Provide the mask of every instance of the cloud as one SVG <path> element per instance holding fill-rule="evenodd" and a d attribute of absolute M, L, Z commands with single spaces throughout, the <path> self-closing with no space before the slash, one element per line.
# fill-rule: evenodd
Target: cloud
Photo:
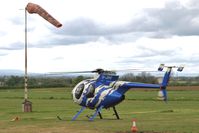
<path fill-rule="evenodd" d="M 155 38 L 170 38 L 173 36 L 188 36 L 199 35 L 199 14 L 198 16 L 199 9 L 195 7 L 199 2 L 192 0 L 188 4 L 184 4 L 177 1 L 168 2 L 163 8 L 156 8 L 144 9 L 138 14 L 134 16 L 128 16 L 133 18 L 125 23 L 118 24 L 106 24 L 102 22 L 98 22 L 93 18 L 78 17 L 72 20 L 63 22 L 63 27 L 58 29 L 53 27 L 50 25 L 43 25 L 38 28 L 38 25 L 30 26 L 34 24 L 28 24 L 28 34 L 32 37 L 31 33 L 34 33 L 37 42 L 32 42 L 30 39 L 29 47 L 33 47 L 44 48 L 57 46 L 64 45 L 85 44 L 86 43 L 99 41 L 102 37 L 103 38 L 112 44 L 119 44 L 138 41 L 137 40 L 142 37 Z M 10 22 L 18 26 L 24 24 L 22 16 L 18 18 L 16 17 L 11 18 Z M 43 33 L 44 29 L 41 29 L 42 26 L 47 26 L 48 33 Z M 32 17 L 29 18 L 29 23 L 37 23 Z M 22 46 L 13 46 L 18 49 Z M 1 32 L 0 35 L 6 34 Z M 6 48 L 5 46 L 0 48 Z"/>
<path fill-rule="evenodd" d="M 57 57 L 53 58 L 53 60 L 63 60 L 65 58 L 63 57 Z"/>
<path fill-rule="evenodd" d="M 170 59 L 169 58 L 167 62 L 174 63 L 185 64 L 190 65 L 194 64 L 196 65 L 194 66 L 199 65 L 199 55 L 194 55 L 190 57 L 181 56 L 177 55 L 178 56 L 174 56 L 174 57 Z"/>
<path fill-rule="evenodd" d="M 93 21 L 94 20 L 83 18 L 79 18 L 74 20 L 73 20 L 69 22 L 65 22 L 63 28 L 64 29 L 60 31 L 62 32 L 58 32 L 61 34 L 75 36 L 96 36 L 109 34 L 107 30 L 109 30 L 103 26 L 105 25 L 100 25 Z"/>
<path fill-rule="evenodd" d="M 53 28 L 50 28 L 50 29 L 54 35 L 55 34 L 57 35 L 51 38 L 51 42 L 56 39 L 58 44 L 61 45 L 69 45 L 85 43 L 94 42 L 100 40 L 100 38 L 104 38 L 106 40 L 115 44 L 126 42 L 134 41 L 141 36 L 142 36 L 141 33 L 137 32 L 138 31 L 133 32 L 128 29 L 128 24 L 126 25 L 110 25 L 100 24 L 90 19 L 83 18 L 79 18 L 69 22 L 65 22 L 63 25 L 63 29 L 62 30 L 58 30 Z"/>
<path fill-rule="evenodd" d="M 12 43 L 8 45 L 2 46 L 1 44 L 0 49 L 1 50 L 19 50 L 24 49 L 24 43 L 19 42 L 15 42 L 13 43 Z"/>
<path fill-rule="evenodd" d="M 0 36 L 2 36 L 0 37 L 5 36 L 6 32 L 4 31 L 0 31 Z"/>
<path fill-rule="evenodd" d="M 186 6 L 187 8 L 198 9 L 199 5 L 199 1 L 197 0 L 189 0 L 186 4 Z"/>
<path fill-rule="evenodd" d="M 15 25 L 24 25 L 25 23 L 24 17 L 23 19 L 21 16 L 15 16 L 13 17 L 8 19 L 8 21 Z"/>
<path fill-rule="evenodd" d="M 9 55 L 5 53 L 0 53 L 0 57 L 3 56 Z"/>
<path fill-rule="evenodd" d="M 86 18 L 80 18 L 67 22 L 64 23 L 63 30 L 59 30 L 57 33 L 57 30 L 53 32 L 64 35 L 77 36 L 112 36 L 116 35 L 127 34 L 133 32 L 129 29 L 128 25 L 129 25 L 128 23 L 123 25 L 117 25 L 111 24 L 113 25 L 108 25 L 101 23 L 95 22 L 94 20 Z"/>
<path fill-rule="evenodd" d="M 71 44 L 85 43 L 88 42 L 95 41 L 99 38 L 102 37 L 117 44 L 117 43 L 130 42 L 135 41 L 139 38 L 144 36 L 151 38 L 169 38 L 173 36 L 188 36 L 199 35 L 199 14 L 198 16 L 199 9 L 190 6 L 188 7 L 177 1 L 173 1 L 166 4 L 164 8 L 155 8 L 145 9 L 136 16 L 131 16 L 132 20 L 124 24 L 118 25 L 108 25 L 101 23 L 99 23 L 91 19 L 85 18 L 78 18 L 74 20 L 68 21 L 63 24 L 63 30 L 56 30 L 51 28 L 51 31 L 55 34 L 61 36 L 61 39 L 58 39 L 59 42 L 66 45 Z M 196 3 L 196 0 L 191 2 Z"/>
<path fill-rule="evenodd" d="M 156 47 L 156 49 L 145 46 L 144 46 L 140 45 L 142 46 L 137 46 L 137 47 L 141 52 L 134 56 L 136 58 L 141 58 L 145 57 L 149 58 L 150 57 L 154 57 L 158 55 L 159 56 L 160 56 L 164 57 L 169 55 L 170 56 L 176 55 L 178 51 L 175 51 L 177 50 L 172 48 L 164 49 L 157 49 Z"/>
<path fill-rule="evenodd" d="M 147 46 L 143 47 L 144 46 L 137 46 L 135 50 L 133 51 L 136 51 L 133 55 L 127 58 L 125 57 L 126 58 L 121 58 L 121 60 L 117 63 L 128 64 L 132 63 L 147 64 L 159 64 L 161 62 L 166 63 L 164 62 L 169 62 L 174 59 L 172 58 L 168 58 L 170 57 L 174 57 L 177 53 L 178 52 L 174 49 L 166 49 L 168 50 L 158 49 L 148 48 Z"/>
<path fill-rule="evenodd" d="M 184 6 L 180 3 L 175 1 L 176 2 L 171 2 L 166 4 L 164 8 L 156 9 L 158 8 L 150 9 L 144 9 L 141 15 L 138 19 L 134 20 L 133 19 L 131 23 L 129 26 L 132 31 L 143 32 L 150 32 L 151 34 L 152 35 L 148 37 L 167 37 L 176 35 L 179 36 L 186 36 L 199 35 L 199 14 L 198 16 L 199 9 L 193 8 L 189 8 Z M 135 27 L 137 28 L 132 28 Z"/>
<path fill-rule="evenodd" d="M 181 36 L 176 37 L 168 38 L 156 39 L 158 38 L 141 38 L 135 42 L 134 43 L 130 43 L 128 44 L 133 46 L 126 48 L 125 49 L 126 53 L 129 53 L 128 56 L 121 56 L 115 63 L 119 64 L 122 66 L 126 66 L 128 67 L 144 65 L 144 67 L 155 67 L 154 64 L 158 64 L 163 63 L 170 65 L 184 65 L 186 66 L 186 70 L 193 71 L 196 69 L 194 68 L 191 69 L 194 63 L 196 67 L 199 63 L 199 55 L 197 49 L 197 44 L 199 41 L 197 36 L 186 36 L 181 37 Z"/>

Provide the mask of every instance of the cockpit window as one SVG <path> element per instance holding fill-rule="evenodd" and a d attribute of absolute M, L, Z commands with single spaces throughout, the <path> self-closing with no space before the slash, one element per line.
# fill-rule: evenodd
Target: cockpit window
<path fill-rule="evenodd" d="M 95 88 L 94 85 L 90 84 L 88 88 L 88 90 L 86 96 L 87 98 L 91 98 L 94 97 Z"/>
<path fill-rule="evenodd" d="M 76 89 L 75 92 L 75 96 L 78 100 L 80 98 L 82 93 L 84 89 L 84 84 L 80 84 Z"/>

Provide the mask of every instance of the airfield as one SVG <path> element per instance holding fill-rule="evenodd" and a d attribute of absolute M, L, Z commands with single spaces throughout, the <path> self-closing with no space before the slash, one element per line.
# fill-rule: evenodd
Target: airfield
<path fill-rule="evenodd" d="M 153 90 L 149 91 L 145 90 L 134 90 L 126 92 L 126 99 L 120 104 L 116 106 L 121 119 L 117 120 L 113 113 L 112 109 L 102 110 L 103 119 L 102 120 L 98 117 L 93 121 L 88 120 L 87 116 L 93 114 L 94 110 L 87 109 L 80 115 L 76 121 L 71 121 L 72 118 L 81 107 L 73 103 L 71 92 L 71 88 L 49 88 L 29 89 L 29 98 L 32 103 L 33 112 L 26 113 L 22 112 L 22 105 L 24 94 L 24 89 L 0 89 L 0 133 L 40 133 L 38 132 L 47 133 L 131 133 L 132 119 L 136 117 L 136 123 L 139 133 L 198 133 L 199 131 L 199 86 L 185 86 L 183 87 L 168 87 L 168 104 L 157 100 L 157 91 Z M 57 119 L 58 115 L 62 120 Z M 17 116 L 19 120 L 14 120 Z"/>

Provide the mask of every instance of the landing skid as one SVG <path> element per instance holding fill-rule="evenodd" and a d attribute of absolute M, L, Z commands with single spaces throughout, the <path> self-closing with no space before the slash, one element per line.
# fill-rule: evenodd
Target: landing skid
<path fill-rule="evenodd" d="M 59 120 L 64 120 L 59 116 L 57 116 L 58 121 Z"/>
<path fill-rule="evenodd" d="M 114 105 L 113 107 L 114 114 L 118 120 L 119 118 L 120 120 L 120 118 Z"/>
<path fill-rule="evenodd" d="M 92 117 L 87 116 L 91 122 L 92 121 L 94 120 L 94 119 L 97 115 L 98 114 L 101 120 L 102 119 L 103 119 L 101 112 L 102 108 L 104 107 L 102 106 L 101 106 L 98 108 L 97 109 L 93 115 L 90 116 Z M 86 107 L 82 107 L 78 112 L 73 118 L 72 121 L 76 120 L 77 118 L 83 111 Z M 121 119 L 120 118 L 114 105 L 113 108 L 114 114 L 112 115 L 115 115 L 117 119 Z M 58 116 L 56 117 L 60 120 L 63 120 Z"/>

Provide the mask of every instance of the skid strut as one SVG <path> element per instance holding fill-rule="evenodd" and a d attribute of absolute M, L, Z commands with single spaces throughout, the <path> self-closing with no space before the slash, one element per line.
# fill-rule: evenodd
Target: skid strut
<path fill-rule="evenodd" d="M 79 110 L 81 111 L 77 111 L 79 112 L 73 117 L 72 121 L 76 120 L 76 119 L 86 107 L 81 106 L 83 107 Z"/>
<path fill-rule="evenodd" d="M 93 116 L 88 120 L 93 121 L 97 114 L 99 114 L 101 110 L 103 107 L 104 106 L 100 106 L 96 111 Z"/>
<path fill-rule="evenodd" d="M 120 119 L 120 118 L 114 105 L 113 107 L 114 115 L 116 115 L 116 118 L 119 119 Z"/>

